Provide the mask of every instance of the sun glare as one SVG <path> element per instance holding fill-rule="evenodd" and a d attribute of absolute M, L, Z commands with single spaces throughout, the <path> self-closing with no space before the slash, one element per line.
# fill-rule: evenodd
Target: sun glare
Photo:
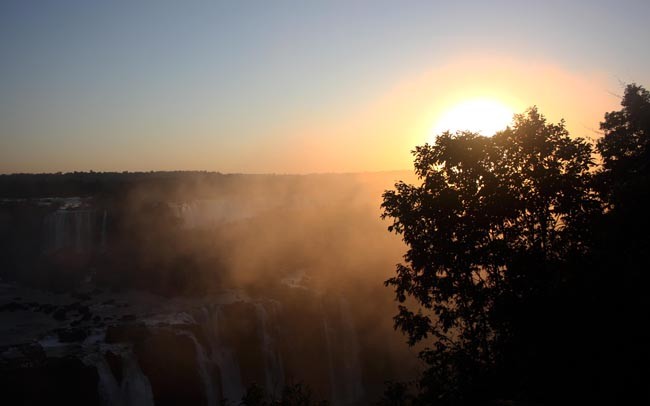
<path fill-rule="evenodd" d="M 439 117 L 434 127 L 432 137 L 445 131 L 469 131 L 481 133 L 481 135 L 490 136 L 496 132 L 505 128 L 512 120 L 514 114 L 513 110 L 499 101 L 488 99 L 474 99 L 460 103 L 443 112 Z"/>

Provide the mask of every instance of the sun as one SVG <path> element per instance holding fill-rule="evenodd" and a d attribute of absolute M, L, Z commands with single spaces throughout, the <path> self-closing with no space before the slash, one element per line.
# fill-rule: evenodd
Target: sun
<path fill-rule="evenodd" d="M 443 112 L 439 117 L 433 129 L 433 137 L 445 131 L 470 131 L 480 133 L 481 135 L 490 136 L 499 131 L 504 129 L 511 123 L 514 113 L 513 109 L 502 103 L 496 100 L 490 99 L 472 99 L 460 103 Z"/>

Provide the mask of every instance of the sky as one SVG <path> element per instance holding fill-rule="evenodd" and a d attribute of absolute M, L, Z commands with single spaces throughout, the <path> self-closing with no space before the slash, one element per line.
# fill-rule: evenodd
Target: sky
<path fill-rule="evenodd" d="M 431 142 L 446 114 L 458 104 L 476 99 L 496 101 L 518 113 L 535 104 L 550 121 L 564 119 L 573 136 L 598 138 L 598 126 L 606 111 L 618 109 L 624 85 L 633 82 L 650 87 L 650 1 L 292 1 L 54 1 L 0 1 L 0 173 L 31 172 L 192 170 L 246 173 L 297 173 L 396 170 L 412 168 L 412 147 Z"/>

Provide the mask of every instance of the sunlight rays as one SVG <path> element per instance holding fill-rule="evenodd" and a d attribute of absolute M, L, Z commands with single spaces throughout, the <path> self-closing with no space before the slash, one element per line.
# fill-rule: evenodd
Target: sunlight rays
<path fill-rule="evenodd" d="M 433 137 L 445 131 L 449 131 L 453 132 L 466 130 L 479 133 L 486 136 L 491 136 L 496 132 L 505 128 L 511 121 L 515 112 L 512 108 L 494 99 L 483 98 L 463 101 L 442 112 L 435 124 L 431 136 Z"/>

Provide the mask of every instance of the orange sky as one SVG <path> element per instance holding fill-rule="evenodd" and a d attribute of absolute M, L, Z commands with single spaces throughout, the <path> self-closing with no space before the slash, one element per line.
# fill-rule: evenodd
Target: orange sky
<path fill-rule="evenodd" d="M 551 63 L 536 61 L 522 61 L 506 58 L 467 55 L 429 71 L 416 73 L 400 81 L 366 104 L 359 105 L 344 114 L 327 116 L 326 111 L 302 121 L 299 125 L 280 128 L 256 151 L 251 151 L 244 161 L 249 163 L 248 170 L 254 172 L 270 167 L 278 168 L 278 172 L 319 172 L 332 170 L 347 171 L 404 169 L 411 167 L 411 156 L 409 152 L 414 146 L 430 141 L 436 122 L 447 109 L 465 100 L 477 98 L 494 99 L 510 107 L 516 112 L 522 112 L 529 106 L 536 105 L 549 120 L 556 122 L 564 118 L 571 135 L 585 137 L 598 137 L 598 126 L 605 112 L 617 109 L 620 101 L 614 94 L 622 91 L 621 87 L 605 74 L 598 72 L 573 72 Z"/>
<path fill-rule="evenodd" d="M 523 1 L 399 2 L 333 0 L 324 2 L 210 2 L 195 4 L 165 0 L 119 4 L 63 0 L 35 7 L 28 2 L 0 2 L 0 173 L 25 172 L 194 170 L 248 173 L 293 173 L 369 171 L 411 169 L 411 148 L 430 140 L 442 112 L 471 99 L 494 99 L 520 113 L 533 104 L 553 122 L 565 117 L 570 132 L 576 136 L 595 136 L 605 113 L 619 108 L 619 98 L 625 83 L 650 84 L 648 51 L 650 1 L 606 0 L 595 2 Z"/>

